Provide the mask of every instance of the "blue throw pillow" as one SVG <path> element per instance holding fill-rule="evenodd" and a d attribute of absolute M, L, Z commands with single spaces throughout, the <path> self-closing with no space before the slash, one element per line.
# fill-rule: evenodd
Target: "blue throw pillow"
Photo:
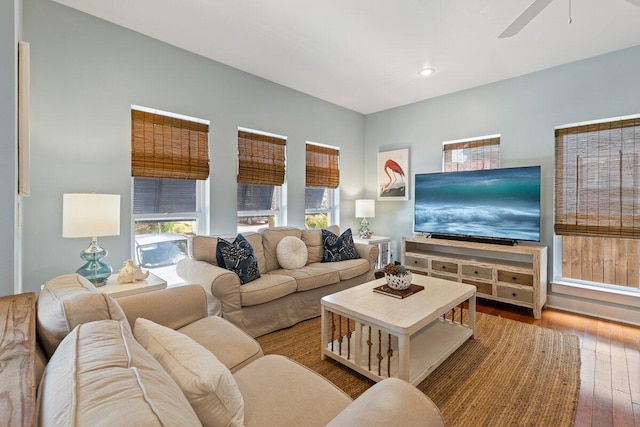
<path fill-rule="evenodd" d="M 234 272 L 238 275 L 242 284 L 248 283 L 260 277 L 258 266 L 257 258 L 251 244 L 239 233 L 234 242 L 230 243 L 220 238 L 216 248 L 216 258 L 219 266 Z"/>
<path fill-rule="evenodd" d="M 352 232 L 350 228 L 346 230 L 339 236 L 326 229 L 322 229 L 323 255 L 322 262 L 333 262 L 360 258 L 355 246 L 352 236 Z"/>

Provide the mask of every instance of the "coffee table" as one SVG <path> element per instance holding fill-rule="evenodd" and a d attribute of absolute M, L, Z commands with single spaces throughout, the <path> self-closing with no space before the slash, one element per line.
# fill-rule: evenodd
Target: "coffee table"
<path fill-rule="evenodd" d="M 476 286 L 415 274 L 411 283 L 424 286 L 424 290 L 400 299 L 374 292 L 373 288 L 385 284 L 384 278 L 376 280 L 326 296 L 321 299 L 322 359 L 329 357 L 375 381 L 388 377 L 397 377 L 416 385 L 422 381 L 468 339 L 475 337 Z M 468 316 L 463 320 L 462 309 L 464 301 L 468 301 Z"/>

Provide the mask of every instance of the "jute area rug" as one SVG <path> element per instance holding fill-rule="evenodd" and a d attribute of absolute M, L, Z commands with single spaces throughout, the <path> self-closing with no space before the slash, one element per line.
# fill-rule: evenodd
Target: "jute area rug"
<path fill-rule="evenodd" d="M 580 381 L 580 361 L 579 342 L 576 336 L 482 313 L 477 313 L 476 340 L 469 340 L 418 386 L 441 410 L 447 426 L 573 426 L 577 404 Z M 355 399 L 373 384 L 371 380 L 330 359 L 320 360 L 320 317 L 257 338 L 265 354 L 281 354 L 291 358 L 324 376 Z"/>

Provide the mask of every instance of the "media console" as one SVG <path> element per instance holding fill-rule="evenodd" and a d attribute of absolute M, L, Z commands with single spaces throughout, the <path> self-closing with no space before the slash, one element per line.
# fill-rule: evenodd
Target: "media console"
<path fill-rule="evenodd" d="M 473 285 L 477 287 L 477 297 L 489 299 L 531 308 L 536 319 L 541 319 L 541 310 L 546 302 L 547 290 L 547 247 L 522 245 L 516 246 L 509 246 L 453 240 L 433 239 L 422 236 L 403 237 L 401 256 L 402 264 L 415 273 Z"/>

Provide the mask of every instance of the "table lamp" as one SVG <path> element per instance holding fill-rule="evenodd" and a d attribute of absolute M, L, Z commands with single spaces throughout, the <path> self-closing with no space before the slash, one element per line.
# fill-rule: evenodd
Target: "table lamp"
<path fill-rule="evenodd" d="M 369 223 L 367 218 L 375 218 L 375 201 L 371 199 L 359 199 L 355 201 L 355 214 L 356 218 L 362 218 L 358 232 L 361 238 L 369 238 L 373 234 L 368 227 Z"/>
<path fill-rule="evenodd" d="M 120 195 L 102 194 L 63 194 L 63 238 L 91 237 L 91 244 L 79 256 L 87 262 L 75 272 L 85 277 L 97 286 L 103 286 L 112 272 L 111 266 L 100 260 L 108 255 L 107 250 L 99 246 L 96 237 L 120 235 Z"/>

